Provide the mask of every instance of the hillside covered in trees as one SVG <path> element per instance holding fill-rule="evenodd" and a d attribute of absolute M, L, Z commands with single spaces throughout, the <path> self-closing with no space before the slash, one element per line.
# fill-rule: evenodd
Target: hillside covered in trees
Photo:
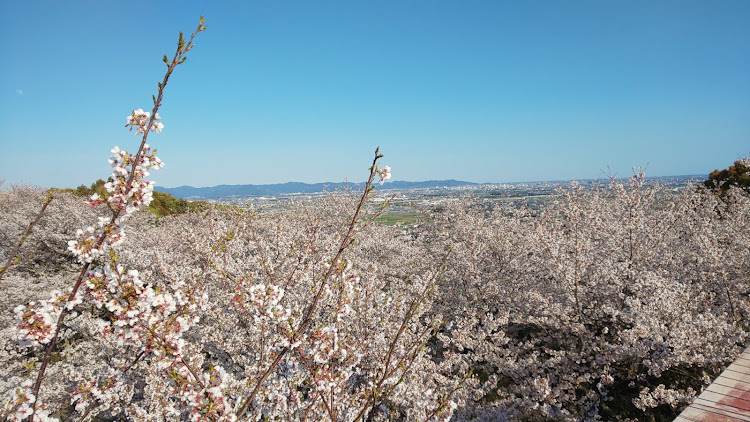
<path fill-rule="evenodd" d="M 136 318 L 154 318 L 181 319 L 190 327 L 179 336 L 181 354 L 195 370 L 221 371 L 224 411 L 235 412 L 258 384 L 250 414 L 294 420 L 313 415 L 320 419 L 354 420 L 360 409 L 375 419 L 427 420 L 441 415 L 459 420 L 672 419 L 747 343 L 750 288 L 750 197 L 741 189 L 729 189 L 723 197 L 687 187 L 678 195 L 645 183 L 638 174 L 629 183 L 563 191 L 541 213 L 513 205 L 490 207 L 469 197 L 454 205 L 421 210 L 430 224 L 410 231 L 375 223 L 364 213 L 354 220 L 355 240 L 331 267 L 359 199 L 349 194 L 338 194 L 270 214 L 207 206 L 158 219 L 137 213 L 123 242 L 117 246 L 115 265 L 137 270 L 138 278 L 117 278 L 137 295 L 156 295 L 148 308 L 138 308 Z M 43 396 L 56 416 L 93 410 L 96 414 L 131 415 L 167 414 L 180 403 L 172 401 L 188 374 L 164 377 L 162 343 L 128 340 L 140 323 L 120 325 L 112 306 L 128 306 L 128 296 L 97 296 L 93 278 L 82 294 L 100 305 L 77 305 L 64 328 Z M 77 264 L 65 245 L 76 236 L 74 228 L 108 212 L 103 204 L 92 208 L 78 196 L 60 192 L 19 253 L 20 260 L 2 280 L 6 310 L 31 301 L 42 301 L 74 280 Z M 14 327 L 26 310 L 2 316 L 6 353 L 2 358 L 4 395 L 11 394 L 42 358 L 43 343 L 22 342 Z M 45 192 L 23 189 L 1 192 L 0 257 L 5 258 L 37 211 Z M 318 306 L 310 317 L 310 330 L 259 385 L 260 378 L 294 334 L 288 330 L 302 320 L 318 291 Z M 143 348 L 137 363 L 115 385 L 100 385 L 94 375 L 130 365 L 139 347 Z M 176 309 L 160 308 L 158 295 L 186 295 Z M 84 399 L 98 389 L 108 400 Z"/>

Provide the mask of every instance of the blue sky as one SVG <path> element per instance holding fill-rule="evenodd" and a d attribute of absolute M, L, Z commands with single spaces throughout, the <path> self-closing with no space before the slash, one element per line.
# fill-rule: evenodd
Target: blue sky
<path fill-rule="evenodd" d="M 9 183 L 70 187 L 109 176 L 108 153 L 114 145 L 133 151 L 139 140 L 123 126 L 132 108 L 147 108 L 165 69 L 160 56 L 173 54 L 179 30 L 192 33 L 202 14 L 209 29 L 200 34 L 185 64 L 177 68 L 167 88 L 161 112 L 165 130 L 149 139 L 167 166 L 151 176 L 163 186 L 364 180 L 375 147 L 379 145 L 396 180 L 458 179 L 479 182 L 495 182 L 600 178 L 604 169 L 625 177 L 633 166 L 647 166 L 648 175 L 705 174 L 750 153 L 750 1 L 420 1 L 358 1 L 116 2 L 100 0 L 26 1 L 0 0 L 0 178 Z"/>

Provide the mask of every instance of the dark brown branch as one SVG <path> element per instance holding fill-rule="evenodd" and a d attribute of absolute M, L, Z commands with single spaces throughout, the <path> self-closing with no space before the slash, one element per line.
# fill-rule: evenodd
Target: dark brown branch
<path fill-rule="evenodd" d="M 54 198 L 53 194 L 49 193 L 45 199 L 42 207 L 36 217 L 29 225 L 26 231 L 10 254 L 7 261 L 6 265 L 0 269 L 0 280 L 7 269 L 8 269 L 18 261 L 14 262 L 16 256 L 20 249 L 32 232 L 33 228 L 38 222 L 42 217 L 46 209 L 49 204 Z"/>
<path fill-rule="evenodd" d="M 397 369 L 402 366 L 406 358 L 409 357 L 413 360 L 409 365 L 405 367 L 397 384 L 401 381 L 408 371 L 419 350 L 420 342 L 416 343 L 410 354 L 408 351 L 390 371 L 391 363 L 395 349 L 409 322 L 413 318 L 422 302 L 428 297 L 437 280 L 443 273 L 447 265 L 447 261 L 450 251 L 449 252 L 435 276 L 420 295 L 412 300 L 406 313 L 403 318 L 400 328 L 391 342 L 386 356 L 384 369 L 380 378 L 372 389 L 372 394 L 367 400 L 362 408 L 354 420 L 362 420 L 371 402 L 373 409 L 376 405 L 376 392 L 381 390 L 383 383 L 394 374 Z M 380 396 L 387 396 L 389 392 Z"/>
<path fill-rule="evenodd" d="M 294 333 L 290 343 L 294 343 L 297 337 L 301 335 L 311 322 L 313 314 L 316 309 L 326 285 L 335 270 L 344 251 L 352 244 L 357 228 L 357 222 L 373 188 L 372 184 L 377 173 L 377 160 L 382 157 L 379 153 L 379 148 L 376 148 L 374 160 L 370 169 L 370 174 L 363 191 L 356 209 L 353 215 L 346 234 L 342 240 L 338 250 L 331 262 L 327 271 L 321 280 L 320 284 L 311 304 L 308 308 L 302 321 L 297 329 Z M 237 414 L 238 419 L 243 417 L 250 407 L 252 403 L 266 379 L 290 350 L 290 347 L 285 347 L 278 354 L 271 364 L 264 372 L 258 380 L 253 390 L 239 410 Z"/>

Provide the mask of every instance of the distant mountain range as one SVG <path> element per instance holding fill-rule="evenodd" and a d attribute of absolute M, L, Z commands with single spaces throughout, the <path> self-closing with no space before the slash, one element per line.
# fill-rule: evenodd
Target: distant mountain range
<path fill-rule="evenodd" d="M 210 187 L 202 187 L 182 186 L 173 188 L 157 187 L 158 191 L 168 193 L 177 198 L 192 200 L 216 200 L 247 197 L 266 197 L 299 194 L 314 194 L 348 187 L 356 189 L 363 187 L 363 183 L 335 183 L 331 182 L 310 184 L 298 182 L 286 182 L 288 183 L 257 185 L 248 184 L 242 185 L 221 185 Z M 418 182 L 394 181 L 388 182 L 381 186 L 377 186 L 377 190 L 446 188 L 465 187 L 479 187 L 485 185 L 494 185 L 454 180 L 434 180 Z M 665 185 L 675 187 L 683 186 L 689 180 L 700 182 L 706 179 L 707 175 L 680 175 L 678 176 L 665 176 L 647 177 L 646 179 Z M 571 181 L 561 181 L 535 182 L 515 182 L 503 183 L 503 185 L 544 185 L 567 184 Z M 586 184 L 606 183 L 607 179 L 589 179 L 577 181 Z"/>
<path fill-rule="evenodd" d="M 294 194 L 308 194 L 325 192 L 347 187 L 361 187 L 364 183 L 320 183 L 310 184 L 298 182 L 288 182 L 277 184 L 255 185 L 250 184 L 242 185 L 221 185 L 210 187 L 201 187 L 183 186 L 171 188 L 157 187 L 157 191 L 168 193 L 177 198 L 188 199 L 211 199 L 215 200 L 236 197 L 276 196 Z M 398 189 L 434 188 L 469 186 L 477 186 L 477 183 L 453 180 L 433 180 L 420 182 L 393 181 L 377 187 L 379 190 Z"/>

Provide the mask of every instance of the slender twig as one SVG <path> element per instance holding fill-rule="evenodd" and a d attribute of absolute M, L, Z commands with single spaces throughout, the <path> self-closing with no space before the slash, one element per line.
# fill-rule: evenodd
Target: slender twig
<path fill-rule="evenodd" d="M 447 399 L 457 391 L 458 391 L 468 378 L 472 375 L 472 371 L 469 371 L 463 379 L 449 392 L 444 396 L 442 403 L 434 410 L 426 416 L 425 420 L 431 420 L 437 413 L 445 408 Z"/>
<path fill-rule="evenodd" d="M 373 420 L 377 406 L 376 398 L 384 398 L 389 396 L 399 384 L 400 385 L 413 366 L 420 351 L 424 348 L 425 341 L 418 341 L 409 346 L 398 361 L 394 364 L 392 369 L 388 374 L 384 374 L 379 385 L 371 390 L 372 394 L 367 400 L 363 408 L 355 419 L 355 421 L 362 420 L 369 404 L 372 399 L 372 405 L 371 410 L 367 418 L 368 422 Z M 386 389 L 381 392 L 379 392 L 383 382 L 393 376 L 399 369 L 401 369 L 401 373 L 397 381 L 393 383 Z M 430 338 L 424 335 L 430 331 L 434 334 L 437 329 L 433 327 L 425 330 L 417 337 L 422 338 Z"/>
<path fill-rule="evenodd" d="M 205 29 L 203 25 L 203 19 L 201 15 L 200 24 L 186 45 L 181 31 L 178 44 L 173 60 L 169 62 L 165 55 L 164 60 L 167 65 L 167 71 L 162 82 L 158 83 L 158 95 L 153 97 L 154 105 L 151 116 L 144 132 L 138 151 L 133 157 L 132 167 L 125 186 L 128 193 L 133 189 L 132 185 L 139 162 L 142 155 L 147 138 L 163 98 L 163 92 L 170 76 L 176 66 L 184 62 L 186 58 L 185 54 L 193 47 L 192 41 L 197 34 Z M 58 335 L 61 330 L 64 320 L 68 313 L 67 304 L 74 300 L 77 292 L 81 285 L 91 263 L 87 262 L 83 267 L 65 305 L 61 309 L 52 339 L 46 347 L 45 354 L 32 390 L 34 396 L 39 398 L 39 392 L 52 351 L 55 346 Z M 101 233 L 93 249 L 100 249 L 106 238 L 106 233 Z M 124 210 L 120 209 L 114 212 L 109 224 L 115 224 Z M 33 422 L 38 399 L 32 403 L 32 414 L 27 418 L 29 422 Z"/>
<path fill-rule="evenodd" d="M 145 354 L 145 349 L 141 350 L 134 360 L 122 370 L 120 375 L 123 375 L 128 372 L 131 368 L 135 366 Z M 84 422 L 91 412 L 102 402 L 97 398 L 95 403 L 88 407 L 85 413 L 81 416 L 80 420 Z"/>
<path fill-rule="evenodd" d="M 314 396 L 310 403 L 310 404 L 305 412 L 305 414 L 301 422 L 305 422 L 311 410 L 313 409 L 315 401 L 316 401 L 319 396 L 320 398 L 320 394 L 318 391 Z"/>
<path fill-rule="evenodd" d="M 434 287 L 436 281 L 443 273 L 447 265 L 447 261 L 450 251 L 444 259 L 439 271 L 436 272 L 435 276 L 420 295 L 412 299 L 408 309 L 402 320 L 401 325 L 395 336 L 391 342 L 386 357 L 383 372 L 380 378 L 371 389 L 372 393 L 354 420 L 362 420 L 372 400 L 373 408 L 376 404 L 377 392 L 381 389 L 383 384 L 398 368 L 402 366 L 406 356 L 411 355 L 407 351 L 393 368 L 393 371 L 390 370 L 392 358 L 396 347 L 408 324 L 413 318 L 422 302 L 427 298 Z M 416 354 L 422 342 L 416 342 L 413 351 L 415 352 L 411 356 L 412 359 L 416 358 Z M 408 366 L 403 372 L 399 383 L 408 370 Z M 382 394 L 381 397 L 388 394 Z"/>
<path fill-rule="evenodd" d="M 379 153 L 379 149 L 376 148 L 374 160 L 370 169 L 370 174 L 350 223 L 346 234 L 342 240 L 335 256 L 330 262 L 328 270 L 322 278 L 319 287 L 300 324 L 294 333 L 290 343 L 294 343 L 297 337 L 301 335 L 311 322 L 313 314 L 316 309 L 322 295 L 325 287 L 336 268 L 339 261 L 345 250 L 351 245 L 354 240 L 354 235 L 357 231 L 357 223 L 364 206 L 368 199 L 373 188 L 372 184 L 377 173 L 377 160 L 382 157 Z M 237 418 L 242 418 L 249 409 L 253 401 L 266 379 L 290 350 L 289 345 L 281 350 L 271 364 L 264 372 L 258 380 L 253 390 L 237 413 Z"/>
<path fill-rule="evenodd" d="M 150 333 L 153 339 L 161 343 L 161 347 L 164 347 L 167 351 L 171 349 L 167 341 L 158 334 L 153 328 L 144 325 L 140 325 L 144 328 Z M 179 355 L 176 360 L 188 369 L 193 376 L 197 383 L 202 389 L 206 389 L 204 385 L 200 380 L 195 370 Z"/>
<path fill-rule="evenodd" d="M 308 358 L 297 348 L 294 350 L 300 358 L 300 359 L 310 374 L 314 374 L 314 369 Z M 334 414 L 332 409 L 333 403 L 329 405 L 322 393 L 319 390 L 318 394 L 322 399 L 323 404 L 332 421 L 336 421 L 335 420 Z M 312 409 L 314 402 L 310 404 L 308 411 Z M 331 399 L 333 401 L 333 393 Z"/>
<path fill-rule="evenodd" d="M 7 261 L 6 265 L 4 267 L 0 267 L 0 280 L 7 269 L 18 262 L 14 260 L 20 249 L 32 232 L 33 228 L 38 222 L 42 217 L 46 209 L 49 204 L 54 198 L 53 194 L 49 193 L 45 199 L 42 207 L 36 217 L 29 225 L 26 231 L 10 254 Z"/>

